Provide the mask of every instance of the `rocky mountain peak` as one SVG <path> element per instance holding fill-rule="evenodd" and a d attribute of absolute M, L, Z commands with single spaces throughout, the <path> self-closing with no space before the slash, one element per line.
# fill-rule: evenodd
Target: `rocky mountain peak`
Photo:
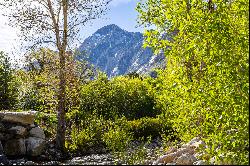
<path fill-rule="evenodd" d="M 121 29 L 121 28 L 114 24 L 110 24 L 110 25 L 105 26 L 95 32 L 94 34 L 107 35 L 107 34 L 121 32 L 122 33 L 125 31 Z"/>
<path fill-rule="evenodd" d="M 152 51 L 150 48 L 142 49 L 143 39 L 143 35 L 139 32 L 129 32 L 120 28 L 116 24 L 112 24 L 103 27 L 98 30 L 92 35 L 86 39 L 84 41 L 79 47 L 80 51 L 86 52 L 88 56 L 87 60 L 96 67 L 107 74 L 109 78 L 110 77 L 127 74 L 131 72 L 144 73 L 149 72 L 152 68 L 156 67 L 161 66 L 164 61 L 162 56 L 154 56 Z M 78 59 L 84 58 L 83 56 L 79 56 Z"/>

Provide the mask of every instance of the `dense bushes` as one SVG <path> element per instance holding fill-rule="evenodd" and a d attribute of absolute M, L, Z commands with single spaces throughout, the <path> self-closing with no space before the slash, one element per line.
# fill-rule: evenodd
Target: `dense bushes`
<path fill-rule="evenodd" d="M 104 148 L 111 151 L 116 152 L 120 152 L 125 150 L 129 147 L 131 142 L 137 140 L 145 141 L 149 139 L 154 139 L 163 135 L 168 137 L 173 131 L 167 120 L 159 116 L 156 118 L 152 118 L 146 117 L 135 120 L 130 121 L 125 117 L 117 118 L 110 120 L 105 120 L 102 116 L 98 115 L 94 112 L 86 116 L 79 121 L 74 123 L 69 129 L 68 132 L 70 136 L 67 140 L 67 146 L 71 151 L 76 152 L 90 153 L 90 149 L 98 151 L 98 149 Z M 73 120 L 76 115 L 68 114 L 68 118 Z"/>
<path fill-rule="evenodd" d="M 103 143 L 101 139 L 103 134 L 107 127 L 108 123 L 108 122 L 103 119 L 102 117 L 95 114 L 94 114 L 87 116 L 83 119 L 81 119 L 80 123 L 75 123 L 69 128 L 68 132 L 70 137 L 68 140 L 66 147 L 70 149 L 72 151 L 76 151 L 86 153 L 88 153 L 90 149 L 100 148 L 103 147 Z"/>
<path fill-rule="evenodd" d="M 154 117 L 161 112 L 154 108 L 155 103 L 153 94 L 149 92 L 149 86 L 147 82 L 137 78 L 117 77 L 110 80 L 104 77 L 94 81 L 88 84 L 82 88 L 81 93 L 81 100 L 80 109 L 83 113 L 96 111 L 98 114 L 102 115 L 107 119 L 113 119 L 117 116 L 120 117 L 124 116 L 130 120 L 137 119 L 143 117 Z"/>

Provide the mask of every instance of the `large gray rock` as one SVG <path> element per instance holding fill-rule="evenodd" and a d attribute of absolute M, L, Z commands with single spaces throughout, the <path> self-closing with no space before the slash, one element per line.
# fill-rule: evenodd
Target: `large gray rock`
<path fill-rule="evenodd" d="M 45 140 L 40 138 L 32 137 L 28 137 L 30 138 L 26 139 L 26 145 L 27 151 L 27 155 L 33 156 L 37 156 L 41 155 L 41 154 L 43 151 L 45 147 Z"/>
<path fill-rule="evenodd" d="M 25 125 L 33 124 L 34 123 L 34 119 L 35 113 L 31 111 L 27 112 L 8 112 L 2 111 L 4 112 L 0 112 L 0 118 L 1 116 L 0 120 L 3 121 L 14 123 L 19 123 Z"/>
<path fill-rule="evenodd" d="M 33 137 L 45 139 L 45 135 L 43 130 L 39 127 L 34 127 L 36 128 L 32 128 L 29 132 L 30 136 Z"/>
<path fill-rule="evenodd" d="M 164 164 L 168 163 L 172 163 L 175 159 L 177 157 L 176 153 L 172 153 L 164 155 L 159 158 L 154 162 L 153 161 L 153 165 L 157 165 L 161 163 L 165 163 Z"/>
<path fill-rule="evenodd" d="M 192 155 L 187 153 L 185 154 L 184 154 L 177 158 L 175 162 L 176 162 L 177 165 L 193 165 L 194 162 L 198 160 Z"/>
<path fill-rule="evenodd" d="M 25 140 L 21 138 L 17 139 L 8 140 L 5 144 L 4 147 L 4 151 L 7 156 L 10 155 L 10 156 L 21 155 L 25 155 L 26 153 L 26 151 Z"/>
<path fill-rule="evenodd" d="M 8 131 L 9 133 L 14 134 L 20 136 L 25 136 L 27 133 L 27 129 L 25 127 L 19 126 L 14 126 L 16 127 L 11 127 Z"/>

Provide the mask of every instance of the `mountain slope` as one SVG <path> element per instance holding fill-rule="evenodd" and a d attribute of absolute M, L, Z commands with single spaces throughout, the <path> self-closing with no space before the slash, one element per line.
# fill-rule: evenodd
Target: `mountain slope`
<path fill-rule="evenodd" d="M 93 35 L 89 37 L 80 45 L 79 49 L 86 52 L 88 56 L 87 60 L 102 71 L 106 73 L 110 77 L 126 74 L 132 72 L 136 72 L 142 74 L 149 72 L 153 68 L 159 66 L 164 66 L 164 59 L 163 55 L 159 56 L 154 56 L 152 51 L 150 48 L 142 49 L 143 39 L 143 35 L 138 32 L 128 32 L 118 27 L 117 25 L 111 24 L 100 29 L 96 31 Z M 78 58 L 83 58 L 83 56 L 79 56 Z"/>

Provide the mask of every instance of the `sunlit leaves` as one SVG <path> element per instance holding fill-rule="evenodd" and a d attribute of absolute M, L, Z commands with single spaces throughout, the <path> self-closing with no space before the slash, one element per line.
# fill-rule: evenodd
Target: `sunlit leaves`
<path fill-rule="evenodd" d="M 139 4 L 140 8 L 139 15 L 140 23 L 145 25 L 150 24 L 156 27 L 154 31 L 149 31 L 145 34 L 146 38 L 145 42 L 145 46 L 150 46 L 156 50 L 163 50 L 168 58 L 167 69 L 159 77 L 162 91 L 157 93 L 157 105 L 173 118 L 173 124 L 183 140 L 187 141 L 195 136 L 201 136 L 208 139 L 205 141 L 213 146 L 208 152 L 219 157 L 217 162 L 229 160 L 231 163 L 245 163 L 248 161 L 243 157 L 246 152 L 245 150 L 237 151 L 241 146 L 249 147 L 249 143 L 244 145 L 244 140 L 249 139 L 247 128 L 248 124 L 249 96 L 245 97 L 249 94 L 248 71 L 244 69 L 249 68 L 248 57 L 249 52 L 248 41 L 249 28 L 246 26 L 249 21 L 249 7 L 245 0 L 235 1 L 209 1 L 214 4 L 207 4 L 210 2 L 199 0 L 186 2 L 178 0 L 174 1 L 163 0 L 159 1 L 153 0 L 148 0 L 145 6 Z M 158 34 L 165 33 L 171 35 L 175 29 L 179 30 L 172 36 L 171 47 L 166 53 L 166 45 L 162 44 L 164 40 Z M 240 130 L 227 136 L 226 131 L 237 128 Z M 151 17 L 151 13 L 156 13 L 161 16 L 157 16 L 158 21 Z M 237 137 L 238 143 L 235 142 L 232 147 L 230 139 Z M 214 152 L 219 143 L 221 147 L 220 151 Z M 161 7 L 154 8 L 155 3 Z M 219 156 L 224 152 L 224 157 Z M 234 157 L 233 162 L 229 157 Z M 166 20 L 169 24 L 165 25 Z M 162 11 L 165 13 L 161 15 Z"/>

